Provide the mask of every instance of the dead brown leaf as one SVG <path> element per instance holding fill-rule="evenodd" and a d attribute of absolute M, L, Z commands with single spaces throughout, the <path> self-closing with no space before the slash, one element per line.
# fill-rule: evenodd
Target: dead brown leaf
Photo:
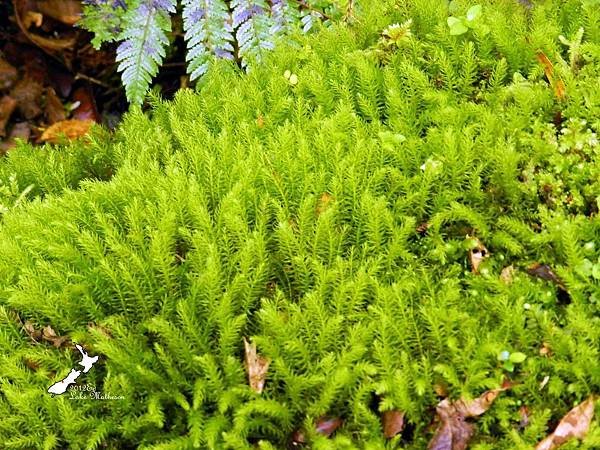
<path fill-rule="evenodd" d="M 594 412 L 594 396 L 593 395 L 567 413 L 560 422 L 553 433 L 540 442 L 535 448 L 535 450 L 552 450 L 557 448 L 571 439 L 582 439 L 586 436 L 592 420 Z"/>
<path fill-rule="evenodd" d="M 29 141 L 31 134 L 31 130 L 29 124 L 26 122 L 21 122 L 14 124 L 12 130 L 11 130 L 7 139 L 5 142 L 0 143 L 0 153 L 4 154 L 16 146 L 16 140 L 20 139 L 26 142 Z"/>
<path fill-rule="evenodd" d="M 77 39 L 77 31 L 71 29 L 53 37 L 48 37 L 29 31 L 29 27 L 32 23 L 26 23 L 26 19 L 31 11 L 35 12 L 36 6 L 34 2 L 27 0 L 13 0 L 13 6 L 15 13 L 17 24 L 24 35 L 31 41 L 47 53 L 52 54 L 62 50 L 71 49 L 75 46 Z"/>
<path fill-rule="evenodd" d="M 491 406 L 494 401 L 501 392 L 506 390 L 507 388 L 504 387 L 495 389 L 484 392 L 480 397 L 470 401 L 466 401 L 462 399 L 457 400 L 454 404 L 457 412 L 465 417 L 476 417 L 487 411 Z"/>
<path fill-rule="evenodd" d="M 343 424 L 343 419 L 339 418 L 330 418 L 324 416 L 317 420 L 315 427 L 316 432 L 323 435 L 327 437 L 331 436 L 335 431 L 338 428 Z M 306 444 L 307 440 L 305 434 L 302 430 L 296 430 L 292 435 L 292 445 L 295 446 Z"/>
<path fill-rule="evenodd" d="M 38 28 L 42 26 L 43 20 L 43 16 L 41 13 L 33 11 L 27 11 L 24 15 L 23 19 L 23 23 L 25 28 L 28 29 L 33 25 Z"/>
<path fill-rule="evenodd" d="M 0 57 L 0 90 L 8 89 L 12 87 L 16 80 L 18 75 L 17 69 Z"/>
<path fill-rule="evenodd" d="M 73 111 L 72 118 L 80 120 L 92 120 L 96 122 L 100 122 L 100 116 L 97 109 L 93 94 L 89 86 L 77 87 L 73 93 L 72 98 L 73 103 L 78 103 L 77 108 Z"/>
<path fill-rule="evenodd" d="M 53 344 L 55 347 L 60 348 L 64 343 L 68 342 L 69 338 L 65 336 L 58 336 L 55 331 L 52 327 L 48 325 L 42 329 L 42 338 L 47 341 Z"/>
<path fill-rule="evenodd" d="M 248 373 L 249 383 L 252 390 L 258 393 L 262 392 L 265 384 L 265 380 L 270 362 L 270 360 L 257 354 L 255 343 L 250 344 L 244 337 L 245 355 L 245 360 L 246 368 Z"/>
<path fill-rule="evenodd" d="M 425 234 L 428 229 L 429 229 L 431 225 L 429 223 L 425 222 L 416 227 L 416 231 L 420 234 Z"/>
<path fill-rule="evenodd" d="M 66 114 L 65 109 L 61 101 L 58 97 L 55 91 L 52 87 L 46 88 L 45 105 L 44 112 L 45 110 L 45 115 L 49 124 L 54 124 L 54 123 L 62 121 L 66 119 Z"/>
<path fill-rule="evenodd" d="M 17 105 L 16 100 L 9 96 L 3 96 L 0 100 L 0 137 L 4 137 L 6 134 L 6 125 Z"/>
<path fill-rule="evenodd" d="M 514 277 L 515 271 L 514 266 L 510 265 L 502 269 L 500 276 L 501 281 L 506 284 L 508 284 L 512 283 Z"/>
<path fill-rule="evenodd" d="M 550 60 L 542 51 L 538 51 L 537 54 L 538 61 L 543 65 L 545 75 L 553 89 L 556 96 L 559 100 L 563 100 L 566 96 L 566 92 L 564 84 L 562 80 L 555 80 L 554 75 L 554 66 Z"/>
<path fill-rule="evenodd" d="M 467 448 L 468 443 L 474 432 L 474 426 L 466 422 L 464 417 L 457 412 L 453 405 L 448 399 L 444 399 L 437 405 L 436 410 L 440 423 L 433 437 L 428 446 L 428 450 L 463 450 Z"/>
<path fill-rule="evenodd" d="M 403 431 L 404 427 L 404 421 L 405 413 L 397 410 L 390 410 L 383 412 L 382 417 L 383 434 L 386 439 L 390 439 Z"/>
<path fill-rule="evenodd" d="M 256 122 L 259 129 L 264 127 L 264 117 L 262 115 L 258 115 Z"/>
<path fill-rule="evenodd" d="M 441 401 L 436 408 L 436 410 L 440 423 L 433 437 L 428 446 L 428 450 L 463 450 L 467 448 L 468 443 L 474 432 L 474 426 L 464 419 L 471 417 L 476 417 L 487 411 L 500 392 L 510 388 L 511 384 L 505 382 L 501 388 L 490 390 L 485 392 L 479 397 L 473 400 L 468 401 L 460 399 L 452 403 L 447 398 Z"/>
<path fill-rule="evenodd" d="M 26 76 L 19 80 L 12 90 L 10 95 L 16 100 L 18 109 L 25 119 L 30 120 L 40 115 L 42 112 L 39 102 L 43 91 L 42 85 L 31 78 Z"/>
<path fill-rule="evenodd" d="M 476 246 L 469 251 L 469 258 L 471 265 L 473 273 L 478 273 L 479 266 L 480 266 L 484 259 L 488 257 L 489 253 L 487 249 L 477 238 L 473 238 L 476 242 Z"/>
<path fill-rule="evenodd" d="M 65 120 L 55 123 L 46 129 L 40 138 L 40 141 L 54 144 L 63 142 L 65 138 L 71 140 L 84 136 L 88 133 L 93 121 L 89 120 L 85 120 L 69 119 L 70 120 Z"/>
<path fill-rule="evenodd" d="M 566 291 L 566 288 L 562 282 L 559 278 L 554 272 L 549 265 L 545 264 L 541 264 L 536 262 L 530 265 L 527 269 L 527 273 L 529 274 L 554 283 L 564 290 Z"/>
<path fill-rule="evenodd" d="M 547 342 L 543 342 L 541 347 L 539 351 L 540 356 L 543 356 L 548 357 L 552 354 L 550 346 Z"/>
<path fill-rule="evenodd" d="M 76 0 L 38 0 L 36 5 L 37 9 L 46 16 L 51 17 L 56 20 L 70 26 L 74 25 L 81 17 L 82 10 L 80 1 Z"/>
<path fill-rule="evenodd" d="M 42 333 L 40 330 L 35 330 L 35 328 L 33 324 L 28 320 L 24 323 L 24 328 L 27 333 L 32 340 L 37 341 L 42 338 L 41 337 Z"/>
<path fill-rule="evenodd" d="M 341 418 L 337 417 L 334 418 L 322 417 L 317 422 L 315 426 L 317 433 L 321 434 L 328 437 L 332 435 L 338 427 L 339 428 L 343 424 L 343 420 Z"/>
<path fill-rule="evenodd" d="M 530 413 L 529 408 L 525 405 L 524 405 L 520 407 L 519 412 L 520 419 L 519 426 L 522 429 L 528 426 L 529 422 L 530 422 L 529 417 Z"/>
<path fill-rule="evenodd" d="M 447 397 L 448 393 L 447 386 L 443 384 L 437 383 L 433 385 L 434 392 L 440 397 Z"/>

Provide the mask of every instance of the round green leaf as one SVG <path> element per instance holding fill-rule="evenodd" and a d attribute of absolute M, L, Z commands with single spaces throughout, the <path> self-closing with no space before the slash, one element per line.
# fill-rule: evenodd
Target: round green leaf
<path fill-rule="evenodd" d="M 476 19 L 481 13 L 482 9 L 481 5 L 474 5 L 467 11 L 467 15 L 466 16 L 468 21 L 472 21 Z"/>
<path fill-rule="evenodd" d="M 450 26 L 450 34 L 453 35 L 460 35 L 465 33 L 469 30 L 468 29 L 462 22 L 463 21 L 458 21 L 460 22 L 453 24 L 455 25 Z"/>
<path fill-rule="evenodd" d="M 509 360 L 514 363 L 520 363 L 524 361 L 527 357 L 524 353 L 519 352 L 515 352 L 510 354 Z"/>

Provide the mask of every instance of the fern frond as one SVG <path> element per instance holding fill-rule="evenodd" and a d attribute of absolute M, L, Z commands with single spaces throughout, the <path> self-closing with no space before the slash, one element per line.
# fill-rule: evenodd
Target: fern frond
<path fill-rule="evenodd" d="M 174 13 L 176 9 L 175 0 L 143 0 L 138 6 L 127 14 L 125 21 L 125 28 L 121 36 L 122 41 L 117 50 L 116 61 L 119 62 L 118 71 L 122 73 L 122 81 L 125 87 L 127 97 L 130 102 L 136 104 L 141 104 L 152 78 L 156 75 L 166 53 L 165 49 L 169 42 L 165 32 L 171 31 L 171 23 L 169 13 Z"/>
<path fill-rule="evenodd" d="M 183 23 L 188 52 L 186 56 L 187 68 L 191 80 L 195 80 L 207 71 L 211 56 L 233 60 L 233 29 L 227 5 L 224 0 L 183 0 Z"/>
<path fill-rule="evenodd" d="M 233 20 L 233 28 L 236 29 L 236 37 L 238 44 L 238 55 L 241 60 L 242 67 L 249 69 L 252 64 L 261 60 L 265 51 L 272 50 L 274 47 L 273 36 L 269 33 L 272 26 L 272 18 L 267 14 L 268 10 L 268 6 L 266 0 L 232 0 L 231 4 Z"/>

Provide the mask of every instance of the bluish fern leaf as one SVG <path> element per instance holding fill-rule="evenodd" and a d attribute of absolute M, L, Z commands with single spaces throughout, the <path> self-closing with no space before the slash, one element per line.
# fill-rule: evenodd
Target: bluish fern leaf
<path fill-rule="evenodd" d="M 234 40 L 233 29 L 227 3 L 223 0 L 183 0 L 183 11 L 182 15 L 188 52 L 186 56 L 187 68 L 191 80 L 196 79 L 207 71 L 211 56 L 234 60 L 234 48 L 232 44 Z"/>
<path fill-rule="evenodd" d="M 314 10 L 304 10 L 302 14 L 301 20 L 303 32 L 306 33 L 311 29 L 316 21 L 321 21 L 325 19 L 325 16 L 319 12 Z"/>
<path fill-rule="evenodd" d="M 134 9 L 130 10 L 125 19 L 125 26 L 121 37 L 122 41 L 117 50 L 116 62 L 119 62 L 118 71 L 122 73 L 122 80 L 125 87 L 127 97 L 130 103 L 141 104 L 152 79 L 156 74 L 165 56 L 165 48 L 169 43 L 166 34 L 172 28 L 169 13 L 176 12 L 176 0 L 142 0 Z"/>
<path fill-rule="evenodd" d="M 271 13 L 273 24 L 270 31 L 273 36 L 290 33 L 294 27 L 298 26 L 299 22 L 300 14 L 297 1 L 295 0 L 272 0 Z"/>
<path fill-rule="evenodd" d="M 253 63 L 258 62 L 262 59 L 264 52 L 274 48 L 274 42 L 272 34 L 270 32 L 273 21 L 270 15 L 266 0 L 231 0 L 233 23 L 233 28 L 236 29 L 236 37 L 238 44 L 238 55 L 241 61 L 242 67 L 249 69 Z"/>

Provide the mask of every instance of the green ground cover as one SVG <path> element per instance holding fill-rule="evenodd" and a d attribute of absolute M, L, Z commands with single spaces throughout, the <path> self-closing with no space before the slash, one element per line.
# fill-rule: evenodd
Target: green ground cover
<path fill-rule="evenodd" d="M 515 1 L 490 0 L 462 34 L 448 26 L 448 16 L 465 21 L 472 3 L 454 2 L 454 12 L 437 0 L 364 1 L 355 21 L 303 38 L 299 47 L 280 46 L 263 65 L 244 75 L 224 62 L 211 69 L 195 92 L 181 91 L 172 103 L 154 99 L 151 111 L 132 110 L 114 136 L 98 130 L 89 142 L 44 149 L 16 148 L 0 165 L 2 215 L 0 233 L 0 448 L 284 449 L 301 428 L 307 449 L 425 449 L 435 432 L 435 406 L 443 399 L 474 398 L 509 381 L 511 385 L 475 423 L 471 449 L 531 449 L 578 403 L 600 392 L 600 144 L 600 13 L 593 1 L 549 0 L 528 8 Z M 101 358 L 80 380 L 125 400 L 70 400 L 65 396 L 51 397 L 45 389 L 67 375 L 81 357 L 64 342 L 35 332 L 47 326 Z M 270 362 L 262 394 L 250 389 L 244 365 L 244 337 Z M 403 411 L 407 427 L 391 440 L 384 437 L 379 417 L 387 410 Z M 584 441 L 573 440 L 562 448 L 600 448 L 600 426 L 596 417 Z M 344 423 L 329 437 L 313 428 L 321 417 L 342 418 Z"/>

